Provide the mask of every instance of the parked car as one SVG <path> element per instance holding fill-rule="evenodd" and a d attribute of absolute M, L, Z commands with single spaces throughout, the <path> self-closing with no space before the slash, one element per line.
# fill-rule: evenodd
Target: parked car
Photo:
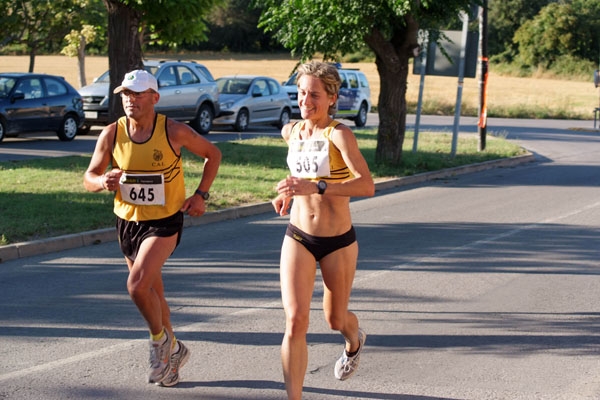
<path fill-rule="evenodd" d="M 216 83 L 211 73 L 204 65 L 191 61 L 168 61 L 144 60 L 144 68 L 155 76 L 158 81 L 160 99 L 155 107 L 156 111 L 176 120 L 187 122 L 199 133 L 204 135 L 210 131 L 214 117 L 219 113 L 218 92 Z M 80 129 L 80 133 L 88 133 L 92 125 L 108 123 L 109 92 L 110 78 L 108 70 L 90 85 L 83 87 L 79 91 L 83 98 L 83 105 L 86 117 L 84 126 Z"/>
<path fill-rule="evenodd" d="M 7 136 L 16 136 L 20 133 L 36 131 L 56 131 L 58 138 L 62 141 L 70 141 L 74 139 L 84 119 L 82 99 L 79 93 L 62 77 L 52 75 L 32 73 L 0 73 L 0 142 Z"/>
<path fill-rule="evenodd" d="M 371 109 L 370 88 L 368 81 L 364 73 L 356 69 L 342 69 L 340 64 L 336 64 L 342 82 L 338 97 L 338 110 L 335 117 L 348 119 L 353 121 L 357 127 L 362 127 L 366 124 L 367 116 Z M 297 78 L 297 73 L 294 73 L 287 81 L 283 83 L 283 88 L 285 89 L 293 103 L 292 118 L 301 118 L 298 103 Z"/>
<path fill-rule="evenodd" d="M 292 104 L 287 94 L 276 80 L 265 76 L 243 75 L 220 77 L 216 82 L 219 90 L 219 97 L 221 113 L 214 121 L 214 125 L 231 125 L 236 131 L 245 131 L 249 125 L 262 123 L 275 125 L 280 129 L 291 120 Z"/>

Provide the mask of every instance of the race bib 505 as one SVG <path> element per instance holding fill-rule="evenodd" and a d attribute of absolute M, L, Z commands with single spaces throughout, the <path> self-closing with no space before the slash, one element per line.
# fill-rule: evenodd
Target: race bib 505
<path fill-rule="evenodd" d="M 329 152 L 329 143 L 327 139 L 317 139 L 315 140 L 295 140 L 290 142 L 288 151 L 287 162 L 292 176 L 311 179 L 321 177 L 326 177 L 330 175 Z"/>

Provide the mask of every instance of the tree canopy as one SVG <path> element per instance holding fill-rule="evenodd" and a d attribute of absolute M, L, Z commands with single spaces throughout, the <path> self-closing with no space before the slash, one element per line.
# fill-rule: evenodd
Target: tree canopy
<path fill-rule="evenodd" d="M 71 29 L 73 22 L 81 10 L 79 2 L 74 0 L 46 0 L 28 1 L 0 0 L 0 7 L 3 11 L 0 15 L 0 25 L 2 32 L 2 39 L 0 43 L 0 47 L 10 44 L 21 44 L 25 46 L 30 57 L 29 72 L 34 72 L 35 56 L 40 48 L 47 49 L 49 45 L 54 45 L 54 50 L 58 51 L 64 37 Z"/>
<path fill-rule="evenodd" d="M 568 2 L 554 2 L 543 7 L 535 17 L 524 22 L 515 33 L 513 41 L 519 46 L 518 59 L 526 65 L 547 68 L 551 67 L 564 57 L 581 60 L 598 61 L 600 45 L 600 3 L 596 0 L 575 0 Z"/>
<path fill-rule="evenodd" d="M 531 19 L 545 6 L 554 0 L 488 0 L 488 9 L 489 31 L 488 36 L 489 54 L 506 61 L 512 61 L 518 53 L 518 45 L 512 41 L 515 33 L 522 24 Z"/>

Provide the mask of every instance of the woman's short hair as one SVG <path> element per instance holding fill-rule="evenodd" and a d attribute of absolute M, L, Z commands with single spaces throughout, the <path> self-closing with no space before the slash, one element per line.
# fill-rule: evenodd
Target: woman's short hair
<path fill-rule="evenodd" d="M 327 63 L 314 60 L 300 65 L 298 69 L 297 82 L 302 76 L 306 75 L 315 77 L 319 79 L 323 82 L 327 94 L 331 96 L 338 94 L 341 86 L 341 79 L 336 67 L 334 65 Z M 337 111 L 337 96 L 336 98 L 336 102 L 330 107 L 329 114 L 334 116 Z"/>

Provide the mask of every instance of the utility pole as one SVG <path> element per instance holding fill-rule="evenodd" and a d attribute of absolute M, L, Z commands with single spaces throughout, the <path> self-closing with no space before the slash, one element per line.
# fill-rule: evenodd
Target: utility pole
<path fill-rule="evenodd" d="M 479 110 L 479 119 L 478 123 L 479 133 L 479 137 L 478 150 L 481 151 L 485 150 L 486 146 L 487 118 L 487 91 L 488 69 L 489 62 L 488 62 L 487 39 L 487 18 L 488 0 L 482 0 L 482 4 L 479 8 L 479 45 L 480 63 L 479 86 L 480 93 Z"/>

